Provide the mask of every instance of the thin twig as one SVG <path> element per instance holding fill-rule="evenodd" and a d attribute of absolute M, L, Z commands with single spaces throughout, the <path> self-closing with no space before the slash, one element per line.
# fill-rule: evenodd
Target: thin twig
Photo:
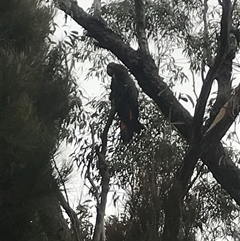
<path fill-rule="evenodd" d="M 81 241 L 80 234 L 80 229 L 79 231 L 80 225 L 80 223 L 76 213 L 70 206 L 68 202 L 66 200 L 62 193 L 63 192 L 59 192 L 59 200 L 61 205 L 69 217 L 71 221 L 72 225 L 73 228 L 77 239 L 77 241 Z"/>
<path fill-rule="evenodd" d="M 60 183 L 62 184 L 64 193 L 66 197 L 67 201 L 68 204 L 69 202 L 69 200 L 66 188 L 65 183 L 62 177 L 62 173 L 61 175 L 60 171 L 57 166 L 55 159 L 53 157 L 53 161 L 54 167 L 56 170 L 60 179 Z"/>
<path fill-rule="evenodd" d="M 203 57 L 206 58 L 207 62 L 207 65 L 210 67 L 212 64 L 212 60 L 210 48 L 209 36 L 208 25 L 207 19 L 208 5 L 208 0 L 204 0 L 203 18 L 204 26 L 204 44 L 203 53 Z"/>
<path fill-rule="evenodd" d="M 143 0 L 135 0 L 135 4 L 136 22 L 136 32 L 140 49 L 146 53 L 149 53 L 149 49 L 147 39 L 145 30 L 146 26 L 145 19 L 145 5 Z"/>
<path fill-rule="evenodd" d="M 94 0 L 94 14 L 96 17 L 100 17 L 101 15 L 101 0 Z"/>
<path fill-rule="evenodd" d="M 96 199 L 97 205 L 100 203 L 99 196 L 99 191 L 92 178 L 91 179 L 90 168 L 94 158 L 95 146 L 94 132 L 93 127 L 94 126 L 90 125 L 91 135 L 92 142 L 92 146 L 90 158 L 89 158 L 86 172 L 86 176 L 91 185 L 93 189 L 93 192 L 92 192 Z"/>
<path fill-rule="evenodd" d="M 237 0 L 234 0 L 232 4 L 232 10 L 231 14 L 233 12 L 235 7 L 237 3 Z"/>
<path fill-rule="evenodd" d="M 201 174 L 205 164 L 203 163 L 198 171 L 196 175 L 188 186 L 186 191 L 185 196 L 186 196 L 189 191 L 192 187 L 193 185 L 200 175 Z"/>
<path fill-rule="evenodd" d="M 59 191 L 59 195 L 58 195 L 61 206 L 62 206 L 68 215 L 70 219 L 77 239 L 77 241 L 80 241 L 79 225 L 80 225 L 78 220 L 77 215 L 74 210 L 70 207 L 70 204 L 68 196 L 67 191 L 64 180 L 63 181 L 62 175 L 60 171 L 57 166 L 56 162 L 53 158 L 54 167 L 56 170 L 60 179 L 61 184 L 62 184 L 65 195 L 65 198 L 64 196 L 60 190 Z"/>
<path fill-rule="evenodd" d="M 193 70 L 191 70 L 192 78 L 192 82 L 193 92 L 196 100 L 197 102 L 198 96 L 196 91 L 195 80 L 195 76 Z"/>

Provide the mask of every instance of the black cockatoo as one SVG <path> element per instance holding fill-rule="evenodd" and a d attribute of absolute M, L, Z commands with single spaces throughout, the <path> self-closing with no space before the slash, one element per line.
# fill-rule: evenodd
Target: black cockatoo
<path fill-rule="evenodd" d="M 123 65 L 114 63 L 109 63 L 107 67 L 107 71 L 108 75 L 112 77 L 111 84 L 110 89 L 111 87 L 110 99 L 112 104 L 115 108 L 121 122 L 120 121 L 121 138 L 124 143 L 128 142 L 132 139 L 134 132 L 139 134 L 143 126 L 138 120 L 139 115 L 138 104 L 138 91 L 132 78 L 129 76 L 128 71 Z"/>

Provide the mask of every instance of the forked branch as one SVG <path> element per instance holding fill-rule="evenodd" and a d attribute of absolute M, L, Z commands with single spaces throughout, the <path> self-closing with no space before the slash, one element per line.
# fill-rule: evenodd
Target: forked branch
<path fill-rule="evenodd" d="M 211 150 L 214 152 L 217 144 L 222 138 L 226 133 L 236 118 L 240 111 L 240 83 L 239 86 L 235 89 L 234 93 L 225 106 L 221 110 L 218 115 L 215 119 L 212 125 L 199 143 L 195 143 L 194 145 L 190 147 L 185 157 L 182 165 L 178 171 L 173 184 L 169 192 L 169 195 L 166 201 L 164 206 L 165 212 L 165 221 L 163 237 L 163 241 L 174 240 L 178 240 L 179 233 L 181 221 L 181 214 L 184 196 L 188 190 L 188 186 L 196 164 L 198 160 L 205 151 Z"/>
<path fill-rule="evenodd" d="M 214 80 L 217 76 L 220 68 L 225 59 L 226 56 L 229 50 L 229 40 L 230 28 L 232 21 L 231 11 L 232 9 L 230 0 L 223 0 L 221 4 L 222 6 L 221 30 L 220 33 L 220 42 L 218 52 L 213 65 L 209 70 L 203 84 L 198 101 L 196 107 L 193 120 L 192 139 L 195 139 L 195 141 L 199 141 L 201 137 L 201 134 L 203 122 L 203 118 L 208 98 L 211 90 L 212 84 Z"/>

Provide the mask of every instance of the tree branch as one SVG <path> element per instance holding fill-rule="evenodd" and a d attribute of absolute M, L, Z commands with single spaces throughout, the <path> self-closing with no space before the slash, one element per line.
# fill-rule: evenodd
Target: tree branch
<path fill-rule="evenodd" d="M 80 231 L 79 229 L 80 225 L 76 212 L 70 207 L 69 203 L 65 198 L 62 193 L 62 192 L 59 191 L 58 199 L 59 199 L 61 205 L 66 212 L 69 217 L 70 218 L 73 229 L 76 236 L 76 241 L 80 241 L 81 240 L 80 235 Z"/>
<path fill-rule="evenodd" d="M 163 241 L 174 240 L 178 240 L 178 237 L 180 229 L 182 208 L 184 196 L 185 196 L 188 189 L 188 185 L 191 177 L 193 173 L 196 163 L 203 153 L 209 150 L 214 150 L 219 142 L 226 133 L 229 128 L 239 113 L 240 109 L 240 84 L 236 89 L 234 94 L 223 108 L 223 114 L 217 116 L 215 120 L 212 125 L 204 136 L 201 142 L 195 143 L 189 150 L 185 157 L 182 165 L 178 171 L 175 178 L 173 185 L 169 191 L 169 195 L 166 201 L 164 206 L 165 212 L 165 222 L 163 236 Z"/>
<path fill-rule="evenodd" d="M 93 189 L 92 193 L 96 200 L 97 204 L 98 206 L 100 202 L 99 193 L 98 187 L 96 186 L 92 178 L 90 170 L 92 162 L 93 162 L 94 158 L 95 149 L 94 132 L 93 127 L 94 126 L 90 125 L 91 134 L 92 142 L 91 154 L 89 159 L 88 162 L 86 173 L 86 177 L 90 183 Z"/>
<path fill-rule="evenodd" d="M 134 50 L 128 45 L 123 42 L 120 36 L 117 35 L 101 22 L 86 13 L 76 3 L 72 3 L 70 9 L 66 7 L 68 0 L 61 0 L 61 4 L 58 5 L 63 11 L 71 16 L 76 22 L 87 30 L 89 35 L 97 40 L 101 46 L 109 50 L 125 64 L 136 78 L 145 93 L 156 102 L 162 112 L 175 126 L 183 137 L 189 142 L 190 140 L 189 130 L 192 123 L 192 118 L 188 111 L 179 103 L 163 80 L 158 74 L 158 70 L 152 58 L 148 55 Z M 220 143 L 218 145 L 216 150 L 213 154 L 212 150 L 205 153 L 201 156 L 203 161 L 209 168 L 213 175 L 222 186 L 234 199 L 240 206 L 240 171 L 230 159 L 228 161 L 228 165 L 221 164 L 220 168 L 218 162 L 222 155 L 224 155 L 224 151 Z M 229 185 L 231 183 L 231 188 Z"/>
<path fill-rule="evenodd" d="M 237 88 L 234 91 L 234 93 L 227 103 L 221 108 L 218 114 L 214 120 L 212 124 L 207 131 L 204 137 L 209 136 L 207 135 L 212 135 L 216 137 L 222 138 L 223 136 L 230 127 L 236 118 L 239 113 L 240 107 L 240 83 Z"/>
<path fill-rule="evenodd" d="M 93 236 L 93 241 L 103 241 L 105 240 L 104 219 L 107 200 L 107 195 L 109 191 L 109 187 L 110 177 L 108 165 L 105 159 L 107 147 L 107 136 L 108 132 L 113 120 L 114 116 L 116 112 L 114 107 L 112 107 L 109 114 L 108 119 L 101 137 L 102 142 L 101 147 L 101 151 L 100 148 L 96 148 L 96 150 L 98 158 L 98 165 L 99 171 L 101 178 L 101 187 L 102 189 L 100 195 L 100 201 L 98 205 L 97 206 L 97 212 L 96 223 Z"/>

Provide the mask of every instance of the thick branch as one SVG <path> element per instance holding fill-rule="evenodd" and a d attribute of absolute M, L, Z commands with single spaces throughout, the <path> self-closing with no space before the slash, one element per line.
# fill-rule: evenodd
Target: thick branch
<path fill-rule="evenodd" d="M 216 100 L 210 112 L 210 116 L 206 123 L 206 126 L 205 131 L 210 126 L 221 108 L 228 100 L 230 98 L 231 92 L 231 81 L 232 65 L 232 61 L 235 55 L 234 56 L 230 56 L 230 53 L 226 58 L 220 70 L 219 69 L 219 74 L 217 78 L 218 86 L 218 90 Z"/>
<path fill-rule="evenodd" d="M 62 10 L 71 15 L 76 22 L 87 30 L 90 37 L 92 37 L 98 41 L 100 46 L 109 50 L 121 60 L 129 69 L 134 76 L 135 76 L 145 93 L 151 97 L 158 105 L 163 113 L 179 130 L 181 134 L 188 138 L 189 127 L 192 121 L 192 118 L 188 111 L 179 103 L 167 85 L 158 74 L 158 70 L 151 56 L 141 51 L 136 51 L 127 44 L 124 43 L 120 36 L 119 36 L 101 22 L 86 13 L 74 1 L 69 9 L 66 3 L 64 4 L 62 0 L 60 6 Z"/>
<path fill-rule="evenodd" d="M 215 102 L 212 108 L 210 113 L 210 117 L 207 121 L 205 130 L 206 129 L 208 129 L 211 124 L 222 107 L 229 99 L 231 95 L 232 83 L 231 79 L 232 75 L 232 71 L 233 59 L 235 58 L 237 50 L 237 46 L 239 43 L 238 37 L 239 31 L 237 30 L 231 30 L 230 33 L 230 39 L 229 44 L 230 46 L 228 54 L 225 59 L 225 60 L 220 69 L 217 77 L 218 87 L 217 97 Z"/>
<path fill-rule="evenodd" d="M 150 56 L 139 51 L 135 51 L 128 45 L 123 42 L 120 36 L 117 35 L 100 21 L 84 12 L 78 5 L 72 2 L 71 9 L 67 8 L 66 0 L 62 0 L 59 7 L 73 18 L 76 22 L 87 30 L 89 35 L 97 40 L 101 46 L 109 50 L 125 64 L 136 78 L 139 84 L 147 95 L 149 95 L 157 104 L 164 115 L 175 125 L 179 132 L 188 142 L 190 141 L 189 130 L 192 123 L 192 118 L 188 111 L 179 103 L 163 80 L 158 74 L 158 70 L 154 62 Z M 229 194 L 235 199 L 238 204 L 240 204 L 240 171 L 230 159 L 227 166 L 222 164 L 220 169 L 218 166 L 218 160 L 225 154 L 219 143 L 218 152 L 213 153 L 212 151 L 207 152 L 202 155 L 202 160 L 206 163 L 216 179 Z M 229 187 L 228 183 L 233 185 Z"/>
<path fill-rule="evenodd" d="M 183 163 L 177 175 L 178 179 L 183 183 L 184 188 L 186 187 L 192 175 L 193 170 L 198 159 L 207 151 L 212 148 L 214 149 L 219 142 L 226 133 L 235 120 L 240 110 L 240 83 L 234 93 L 226 104 L 222 108 L 219 112 L 212 124 L 204 136 L 201 142 L 194 145 L 187 154 Z"/>

